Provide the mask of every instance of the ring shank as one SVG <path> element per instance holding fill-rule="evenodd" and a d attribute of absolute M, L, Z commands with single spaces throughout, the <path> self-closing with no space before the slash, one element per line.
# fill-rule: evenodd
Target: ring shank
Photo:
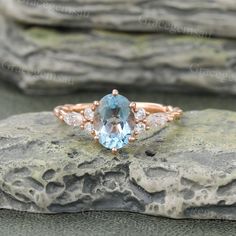
<path fill-rule="evenodd" d="M 181 116 L 182 112 L 183 111 L 179 108 L 178 107 L 174 108 L 171 106 L 165 106 L 161 104 L 155 103 L 139 102 L 135 102 L 136 106 L 136 109 L 143 108 L 145 109 L 145 111 L 151 114 L 156 113 L 169 113 L 173 118 L 177 118 Z M 62 116 L 66 113 L 73 112 L 80 112 L 87 108 L 92 107 L 93 107 L 93 103 L 81 103 L 79 104 L 68 104 L 61 106 L 56 107 L 54 110 L 55 115 L 60 118 Z"/>
<path fill-rule="evenodd" d="M 147 112 L 151 113 L 166 112 L 167 112 L 167 107 L 162 105 L 163 104 L 154 103 L 138 102 L 137 101 L 136 106 L 139 110 L 139 108 L 144 108 Z"/>

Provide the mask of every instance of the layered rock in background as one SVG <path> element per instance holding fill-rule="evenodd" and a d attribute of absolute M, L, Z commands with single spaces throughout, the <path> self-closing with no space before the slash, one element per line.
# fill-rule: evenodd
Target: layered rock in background
<path fill-rule="evenodd" d="M 8 19 L 0 18 L 1 31 L 0 40 L 0 71 L 1 77 L 16 84 L 27 93 L 40 94 L 54 94 L 67 93 L 81 89 L 96 89 L 113 86 L 127 88 L 134 87 L 148 90 L 191 91 L 207 91 L 221 93 L 236 94 L 236 74 L 235 70 L 236 58 L 236 42 L 232 40 L 220 39 L 213 39 L 189 36 L 176 36 L 153 34 L 133 34 L 91 30 L 79 31 L 69 31 L 38 27 L 26 27 L 13 23 Z"/>
<path fill-rule="evenodd" d="M 94 145 L 93 140 L 84 133 L 60 123 L 49 113 L 38 113 L 15 116 L 0 122 L 0 207 L 10 209 L 33 212 L 46 213 L 75 212 L 98 210 L 112 210 L 136 212 L 158 216 L 164 216 L 175 218 L 222 219 L 236 220 L 235 199 L 236 159 L 235 131 L 236 123 L 236 113 L 227 111 L 213 110 L 186 112 L 181 120 L 171 124 L 164 129 L 151 131 L 139 139 L 139 141 L 121 150 L 116 157 L 99 145 Z"/>
<path fill-rule="evenodd" d="M 170 33 L 198 34 L 226 37 L 236 37 L 236 27 L 234 22 L 236 21 L 236 6 L 234 0 L 216 0 L 208 1 L 202 0 L 198 1 L 166 0 L 162 0 L 150 1 L 146 0 L 136 1 L 125 1 L 121 0 L 113 1 L 91 1 L 81 0 L 83 1 L 67 0 L 56 1 L 50 0 L 7 0 L 9 1 L 0 0 L 0 9 L 8 15 L 15 19 L 27 24 L 38 24 L 42 25 L 91 28 L 95 28 L 124 31 L 141 32 L 153 32 L 164 31 Z"/>

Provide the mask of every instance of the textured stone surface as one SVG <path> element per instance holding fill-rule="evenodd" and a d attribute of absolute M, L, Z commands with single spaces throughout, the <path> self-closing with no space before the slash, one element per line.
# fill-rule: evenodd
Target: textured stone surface
<path fill-rule="evenodd" d="M 198 1 L 166 0 L 158 0 L 154 1 L 148 0 L 135 1 L 131 0 L 125 1 L 121 0 L 113 1 L 103 1 L 97 0 L 95 5 L 94 1 L 80 0 L 82 1 L 71 0 L 62 0 L 58 1 L 50 0 L 0 0 L 0 7 L 3 12 L 22 22 L 30 24 L 39 24 L 56 26 L 85 27 L 101 28 L 114 30 L 131 31 L 154 32 L 162 30 L 172 33 L 187 33 L 192 34 L 197 33 L 201 34 L 234 37 L 236 36 L 236 27 L 234 23 L 236 20 L 236 6 L 234 0 L 214 0 L 208 1 L 202 0 Z M 149 24 L 144 24 L 147 20 Z"/>
<path fill-rule="evenodd" d="M 137 142 L 122 150 L 116 157 L 99 145 L 95 145 L 85 133 L 62 124 L 58 123 L 51 113 L 38 113 L 15 116 L 0 122 L 0 186 L 1 190 L 0 207 L 24 211 L 45 213 L 76 212 L 91 210 L 117 210 L 137 212 L 145 214 L 166 216 L 171 218 L 236 219 L 235 201 L 236 157 L 236 139 L 235 134 L 236 116 L 234 112 L 215 110 L 207 110 L 203 111 L 186 112 L 182 120 L 175 123 L 162 130 L 150 131 Z"/>
<path fill-rule="evenodd" d="M 77 235 L 90 236 L 96 234 L 97 236 L 114 235 L 139 235 L 152 236 L 156 234 L 170 236 L 176 235 L 181 236 L 200 236 L 204 235 L 211 236 L 221 236 L 226 234 L 230 236 L 234 236 L 236 231 L 236 225 L 234 221 L 211 220 L 176 220 L 146 215 L 123 212 L 103 212 L 105 211 L 68 214 L 59 214 L 53 215 L 37 214 L 25 212 L 19 212 L 8 210 L 1 210 L 0 219 L 0 235 L 9 236 L 30 236 L 33 234 L 39 236 L 44 235 L 57 236 L 63 234 L 68 236 Z M 36 96 L 25 96 L 13 87 L 0 81 L 0 120 L 13 114 L 27 112 L 49 110 L 53 107 L 59 104 L 70 103 L 77 101 L 82 101 L 95 100 L 105 94 L 103 93 L 99 94 L 95 93 L 90 94 L 86 93 L 73 94 L 65 96 L 42 96 L 40 99 Z M 195 109 L 202 109 L 209 107 L 233 109 L 235 110 L 233 97 L 208 96 L 206 95 L 197 96 L 195 95 L 189 96 L 185 94 L 170 94 L 157 92 L 159 93 L 147 93 L 129 94 L 129 97 L 139 101 L 157 101 L 161 103 L 180 105 L 184 110 Z M 15 101 L 17 101 L 18 107 L 15 106 Z"/>
<path fill-rule="evenodd" d="M 194 91 L 209 91 L 219 93 L 236 94 L 236 74 L 235 69 L 236 59 L 236 42 L 232 40 L 198 38 L 187 36 L 169 36 L 153 34 L 138 35 L 97 31 L 66 32 L 42 28 L 20 27 L 0 17 L 1 32 L 0 37 L 0 71 L 1 77 L 15 83 L 22 89 L 28 93 L 39 94 L 53 94 L 67 93 L 80 89 L 97 89 L 112 86 L 130 88 L 136 87 L 149 90 Z"/>

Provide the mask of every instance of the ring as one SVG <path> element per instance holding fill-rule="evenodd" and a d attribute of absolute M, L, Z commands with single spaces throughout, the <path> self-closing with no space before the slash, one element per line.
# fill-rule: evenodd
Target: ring
<path fill-rule="evenodd" d="M 119 94 L 118 90 L 114 89 L 111 94 L 106 95 L 99 101 L 94 101 L 93 103 L 69 104 L 59 106 L 54 109 L 54 114 L 62 121 L 71 126 L 77 126 L 91 134 L 95 140 L 99 142 L 101 145 L 115 153 L 129 143 L 137 140 L 138 135 L 147 130 L 154 127 L 163 127 L 169 122 L 179 118 L 182 114 L 182 110 L 178 107 L 166 106 L 155 103 L 135 102 L 131 102 L 125 97 Z"/>

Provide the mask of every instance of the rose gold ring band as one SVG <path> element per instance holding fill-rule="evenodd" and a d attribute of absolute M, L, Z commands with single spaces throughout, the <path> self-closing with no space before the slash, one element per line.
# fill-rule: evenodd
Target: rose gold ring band
<path fill-rule="evenodd" d="M 134 102 L 130 105 L 132 106 L 132 104 L 136 106 L 136 109 L 142 108 L 146 110 L 146 112 L 151 113 L 149 114 L 158 113 L 168 113 L 169 115 L 169 119 L 170 121 L 176 119 L 177 119 L 182 115 L 182 111 L 180 108 L 176 107 L 169 106 L 165 106 L 161 104 L 156 103 L 138 102 Z M 63 115 L 67 113 L 74 112 L 81 112 L 87 108 L 90 107 L 94 107 L 95 109 L 97 101 L 96 103 L 96 101 L 93 103 L 89 103 L 71 104 L 67 104 L 60 106 L 59 106 L 54 109 L 54 113 L 59 119 L 63 120 Z"/>

